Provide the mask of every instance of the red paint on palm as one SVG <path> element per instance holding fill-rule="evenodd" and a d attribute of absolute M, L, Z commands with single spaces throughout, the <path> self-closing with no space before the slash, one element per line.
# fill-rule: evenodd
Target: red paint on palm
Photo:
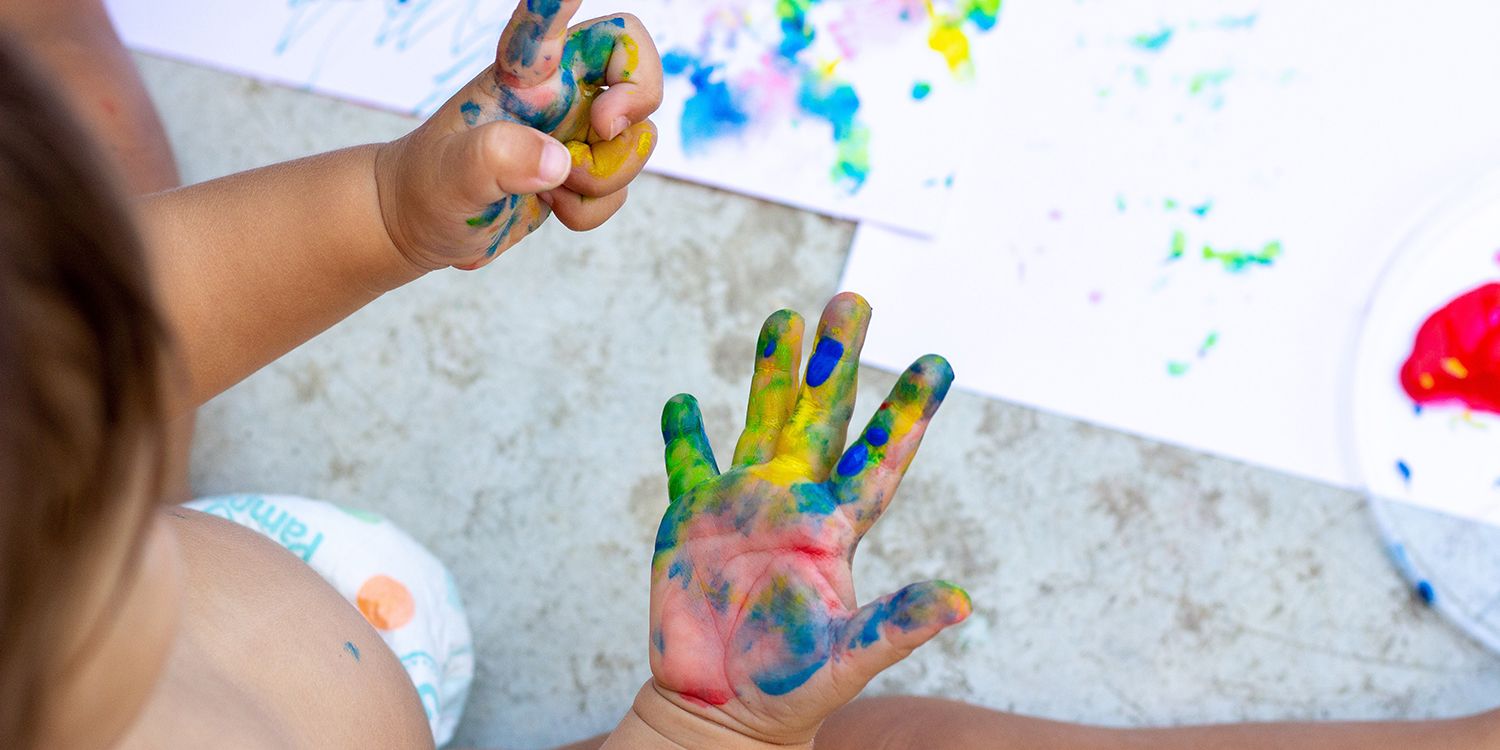
<path fill-rule="evenodd" d="M 1411 353 L 1401 369 L 1400 379 L 1403 389 L 1416 404 L 1459 404 L 1469 409 L 1500 414 L 1500 283 L 1491 282 L 1460 295 L 1433 313 L 1419 328 Z"/>

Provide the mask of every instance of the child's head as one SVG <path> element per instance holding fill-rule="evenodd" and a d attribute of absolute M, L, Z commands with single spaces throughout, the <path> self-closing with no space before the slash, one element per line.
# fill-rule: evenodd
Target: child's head
<path fill-rule="evenodd" d="M 174 541 L 156 513 L 163 421 L 162 385 L 168 365 L 165 330 L 153 301 L 145 253 L 123 201 L 97 154 L 58 97 L 25 58 L 16 42 L 0 37 L 0 345 L 0 745 L 85 747 L 114 741 L 139 711 L 164 662 L 178 616 L 180 583 Z"/>

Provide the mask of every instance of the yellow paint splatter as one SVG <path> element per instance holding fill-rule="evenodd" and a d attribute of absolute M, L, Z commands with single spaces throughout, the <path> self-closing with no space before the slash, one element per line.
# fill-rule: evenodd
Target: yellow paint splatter
<path fill-rule="evenodd" d="M 625 60 L 621 74 L 622 79 L 630 79 L 639 64 L 639 47 L 637 42 L 629 35 L 622 35 L 618 40 L 618 42 L 625 53 Z"/>
<path fill-rule="evenodd" d="M 1450 375 L 1457 379 L 1466 379 L 1469 373 L 1466 367 L 1457 358 L 1451 357 L 1444 357 L 1440 363 L 1442 369 Z"/>
<path fill-rule="evenodd" d="M 586 167 L 592 162 L 592 156 L 589 144 L 581 141 L 568 141 L 566 144 L 571 156 L 572 164 L 575 168 L 580 167 Z"/>
<path fill-rule="evenodd" d="M 1418 381 L 1421 388 L 1425 390 L 1431 390 L 1435 385 L 1435 378 L 1429 373 L 1423 373 L 1419 375 Z"/>
<path fill-rule="evenodd" d="M 966 69 L 970 63 L 970 43 L 962 28 L 962 20 L 938 14 L 935 9 L 931 0 L 927 0 L 926 7 L 929 19 L 932 25 L 928 40 L 930 48 L 942 55 L 951 71 L 956 74 Z"/>
<path fill-rule="evenodd" d="M 636 152 L 638 156 L 644 157 L 648 156 L 651 152 L 654 139 L 654 135 L 652 131 L 648 129 L 643 129 L 638 139 L 636 147 Z"/>

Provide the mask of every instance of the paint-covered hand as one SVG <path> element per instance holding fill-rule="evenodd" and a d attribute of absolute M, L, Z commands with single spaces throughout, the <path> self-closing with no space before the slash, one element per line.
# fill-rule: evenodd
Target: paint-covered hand
<path fill-rule="evenodd" d="M 647 118 L 662 101 L 662 63 L 653 41 L 635 17 L 621 13 L 567 26 L 582 0 L 521 0 L 499 43 L 496 62 L 461 89 L 418 129 L 381 149 L 375 170 L 382 215 L 395 247 L 414 264 L 427 270 L 452 266 L 468 269 L 480 267 L 536 229 L 553 213 L 572 230 L 592 229 L 607 220 L 624 203 L 627 184 L 641 171 L 655 144 L 656 128 Z"/>
<path fill-rule="evenodd" d="M 921 357 L 904 373 L 863 432 L 843 450 L 855 397 L 859 353 L 871 312 L 867 303 L 855 294 L 835 296 L 824 311 L 803 383 L 797 383 L 804 322 L 796 313 L 784 309 L 767 319 L 757 343 L 746 425 L 729 470 L 720 474 L 706 439 L 695 399 L 677 395 L 664 407 L 663 426 L 671 502 L 658 531 L 652 568 L 650 661 L 656 689 L 679 707 L 752 739 L 783 744 L 809 742 L 825 716 L 854 697 L 872 677 L 971 612 L 968 595 L 941 580 L 916 584 L 859 607 L 850 574 L 854 549 L 888 505 L 953 377 L 947 362 L 934 354 Z"/>

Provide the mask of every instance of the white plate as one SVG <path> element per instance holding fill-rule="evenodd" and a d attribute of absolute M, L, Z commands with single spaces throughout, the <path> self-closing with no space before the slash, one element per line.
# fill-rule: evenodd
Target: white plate
<path fill-rule="evenodd" d="M 1372 296 L 1354 365 L 1350 406 L 1353 458 L 1369 492 L 1370 502 L 1394 561 L 1421 598 L 1493 650 L 1500 652 L 1500 476 L 1500 415 L 1470 412 L 1459 405 L 1430 405 L 1419 409 L 1400 386 L 1399 371 L 1411 352 L 1417 330 L 1430 315 L 1456 297 L 1500 276 L 1500 183 L 1500 177 L 1473 185 L 1453 200 L 1442 202 L 1401 244 Z"/>

